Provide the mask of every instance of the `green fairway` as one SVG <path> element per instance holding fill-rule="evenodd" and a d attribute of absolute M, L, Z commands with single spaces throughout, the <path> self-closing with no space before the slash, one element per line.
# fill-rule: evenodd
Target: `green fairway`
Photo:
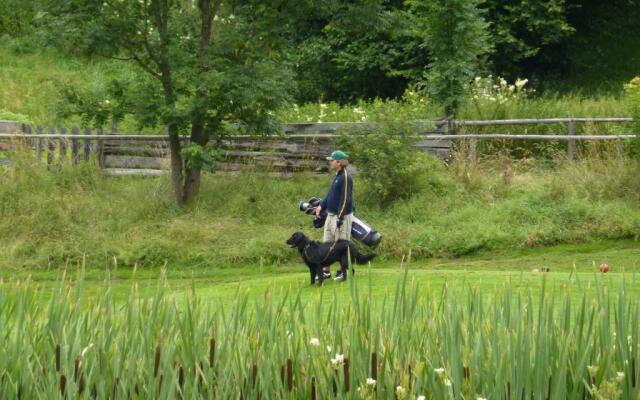
<path fill-rule="evenodd" d="M 414 282 L 423 290 L 441 290 L 445 284 L 452 288 L 469 287 L 492 293 L 509 283 L 511 287 L 525 290 L 530 289 L 534 295 L 540 290 L 544 276 L 551 290 L 571 289 L 573 297 L 578 296 L 598 281 L 616 287 L 622 279 L 629 284 L 635 281 L 640 268 L 640 245 L 633 240 L 585 244 L 561 245 L 555 247 L 499 251 L 454 259 L 411 260 L 408 256 L 403 260 L 379 262 L 358 266 L 355 283 L 359 291 L 369 290 L 370 283 L 374 301 L 382 300 L 396 290 L 396 285 L 407 269 L 407 279 Z M 151 296 L 155 291 L 162 276 L 166 277 L 168 288 L 179 296 L 193 290 L 202 298 L 226 304 L 232 303 L 240 293 L 248 293 L 250 298 L 258 298 L 267 291 L 284 294 L 300 293 L 302 299 L 310 299 L 320 295 L 337 297 L 341 300 L 350 296 L 348 287 L 351 283 L 326 281 L 323 287 L 310 286 L 308 272 L 302 262 L 279 265 L 251 265 L 214 268 L 174 268 L 170 265 L 163 267 L 134 269 L 127 267 L 117 267 L 117 259 L 108 271 L 89 267 L 84 272 L 85 291 L 91 297 L 104 288 L 104 280 L 109 279 L 116 298 L 126 299 L 134 283 L 140 290 L 142 295 Z M 68 267 L 62 270 L 12 269 L 0 269 L 0 278 L 6 281 L 29 279 L 35 286 L 54 287 L 63 276 L 71 282 L 77 279 L 80 267 Z M 603 262 L 610 266 L 610 273 L 601 274 L 597 268 Z M 631 285 L 634 292 L 640 291 L 640 285 Z M 549 272 L 539 272 L 544 268 L 549 268 Z"/>

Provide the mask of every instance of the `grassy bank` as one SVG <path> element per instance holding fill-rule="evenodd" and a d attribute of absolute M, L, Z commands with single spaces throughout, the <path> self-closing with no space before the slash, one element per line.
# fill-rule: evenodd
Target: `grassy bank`
<path fill-rule="evenodd" d="M 26 155 L 14 160 L 14 166 L 0 169 L 0 266 L 37 267 L 75 265 L 83 259 L 91 266 L 112 265 L 115 260 L 122 265 L 147 267 L 164 265 L 198 267 L 256 264 L 282 264 L 296 259 L 297 255 L 283 244 L 292 231 L 302 230 L 316 239 L 321 239 L 321 231 L 312 228 L 310 217 L 298 211 L 298 202 L 313 196 L 324 196 L 331 177 L 301 176 L 290 179 L 279 179 L 249 172 L 236 176 L 205 176 L 200 197 L 190 208 L 182 209 L 174 206 L 167 178 L 106 177 L 90 163 L 78 168 L 62 167 L 49 170 Z M 530 161 L 516 162 L 506 159 L 484 160 L 477 168 L 457 163 L 432 171 L 428 184 L 410 198 L 381 208 L 367 190 L 366 183 L 356 178 L 356 213 L 382 233 L 384 239 L 377 250 L 382 260 L 400 260 L 403 256 L 421 259 L 432 257 L 452 257 L 499 249 L 537 247 L 563 243 L 579 243 L 622 238 L 637 240 L 640 229 L 640 180 L 635 166 L 619 164 L 612 160 L 589 160 L 573 163 L 557 160 L 553 169 Z"/>

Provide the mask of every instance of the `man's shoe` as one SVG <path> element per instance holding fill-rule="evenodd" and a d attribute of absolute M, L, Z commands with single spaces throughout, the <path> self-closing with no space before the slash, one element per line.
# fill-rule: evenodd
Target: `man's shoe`
<path fill-rule="evenodd" d="M 332 273 L 323 271 L 319 273 L 322 275 L 323 280 L 330 279 L 331 279 L 331 274 Z M 317 276 L 318 281 L 319 280 L 319 276 Z"/>
<path fill-rule="evenodd" d="M 334 278 L 332 279 L 335 281 L 346 281 L 346 274 L 341 273 L 343 272 L 338 272 Z"/>

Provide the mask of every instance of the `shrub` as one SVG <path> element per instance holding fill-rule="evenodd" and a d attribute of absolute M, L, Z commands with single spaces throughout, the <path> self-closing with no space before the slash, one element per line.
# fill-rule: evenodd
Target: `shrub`
<path fill-rule="evenodd" d="M 444 168 L 439 160 L 429 156 L 413 146 L 416 136 L 417 127 L 412 124 L 397 122 L 387 122 L 374 125 L 367 125 L 347 130 L 339 135 L 338 143 L 340 147 L 345 149 L 365 180 L 365 194 L 377 204 L 384 207 L 396 200 L 410 198 L 413 194 L 426 189 L 437 191 L 442 191 L 446 186 L 441 174 L 434 173 Z"/>

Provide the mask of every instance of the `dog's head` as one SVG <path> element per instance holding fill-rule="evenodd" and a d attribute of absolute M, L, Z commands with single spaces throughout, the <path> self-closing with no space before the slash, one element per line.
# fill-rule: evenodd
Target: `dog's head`
<path fill-rule="evenodd" d="M 305 244 L 307 240 L 306 236 L 301 232 L 296 232 L 291 235 L 291 236 L 286 242 L 286 244 L 290 245 L 290 247 L 299 247 Z"/>

